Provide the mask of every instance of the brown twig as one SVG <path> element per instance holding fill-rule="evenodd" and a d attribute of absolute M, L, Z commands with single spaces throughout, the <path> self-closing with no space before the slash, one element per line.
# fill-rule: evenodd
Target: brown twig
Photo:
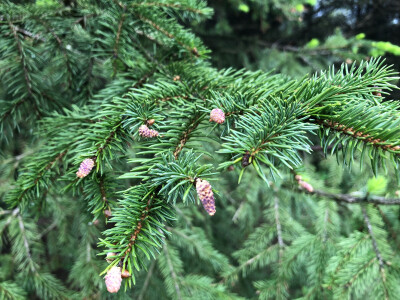
<path fill-rule="evenodd" d="M 103 145 L 98 148 L 96 156 L 96 160 L 98 158 L 105 148 L 106 147 L 110 144 L 116 133 L 122 125 L 122 122 L 120 121 L 118 121 L 115 126 L 115 128 L 111 131 L 109 135 L 106 139 Z"/>
<path fill-rule="evenodd" d="M 133 246 L 136 242 L 136 240 L 142 228 L 143 224 L 143 222 L 148 215 L 148 213 L 150 209 L 151 203 L 154 196 L 154 194 L 152 194 L 149 198 L 147 202 L 146 206 L 141 215 L 134 232 L 131 236 L 131 237 L 128 244 L 128 248 L 125 253 L 125 254 L 129 254 L 127 253 L 131 252 Z"/>
<path fill-rule="evenodd" d="M 399 156 L 400 146 L 396 145 L 396 146 L 391 145 L 384 141 L 378 138 L 375 138 L 369 134 L 363 133 L 364 132 L 354 130 L 352 127 L 347 127 L 344 125 L 333 121 L 327 120 L 316 120 L 315 122 L 320 125 L 330 128 L 334 130 L 339 131 L 346 135 L 348 135 L 356 139 L 363 141 L 363 142 L 372 144 L 374 147 L 381 148 L 384 150 L 388 150 L 395 151 Z"/>
<path fill-rule="evenodd" d="M 201 121 L 201 118 L 198 116 L 191 121 L 191 123 L 186 131 L 184 131 L 181 137 L 180 141 L 175 150 L 173 154 L 176 160 L 178 156 L 187 142 L 190 134 L 197 128 Z"/>

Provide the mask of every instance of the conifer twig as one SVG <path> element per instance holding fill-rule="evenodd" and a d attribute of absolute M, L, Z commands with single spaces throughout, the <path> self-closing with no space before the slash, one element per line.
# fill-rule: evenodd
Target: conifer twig
<path fill-rule="evenodd" d="M 384 274 L 384 262 L 379 249 L 377 245 L 377 243 L 373 233 L 372 226 L 366 211 L 365 207 L 363 205 L 362 210 L 362 211 L 365 223 L 366 223 L 368 231 L 372 241 L 373 247 L 377 257 L 379 264 L 380 269 Z"/>
<path fill-rule="evenodd" d="M 38 20 L 41 22 L 55 39 L 59 45 L 65 59 L 65 64 L 67 69 L 69 73 L 68 80 L 68 84 L 70 87 L 72 83 L 71 81 L 72 77 L 71 79 L 73 73 L 71 68 L 70 63 L 65 47 L 63 46 L 63 42 L 61 39 L 54 31 L 50 26 L 48 26 L 46 22 L 39 18 Z"/>
<path fill-rule="evenodd" d="M 124 6 L 123 9 L 118 26 L 118 28 L 115 41 L 113 53 L 114 57 L 113 66 L 113 75 L 114 79 L 117 73 L 117 65 L 116 60 L 118 57 L 118 52 L 120 39 L 122 31 L 123 23 L 125 19 L 125 16 L 126 6 Z"/>
<path fill-rule="evenodd" d="M 133 246 L 136 242 L 137 237 L 139 234 L 142 228 L 143 224 L 142 224 L 144 220 L 148 215 L 149 210 L 151 205 L 151 202 L 154 196 L 154 192 L 149 198 L 147 202 L 147 204 L 143 212 L 142 213 L 138 223 L 133 234 L 132 234 L 130 240 L 129 238 L 128 248 L 125 253 L 127 254 L 131 251 Z"/>
<path fill-rule="evenodd" d="M 138 6 L 147 6 L 171 8 L 188 11 L 194 13 L 199 14 L 203 14 L 203 12 L 201 10 L 190 7 L 183 6 L 179 4 L 174 3 L 170 3 L 150 2 L 142 2 L 140 3 L 133 3 L 129 4 L 133 7 Z"/>
<path fill-rule="evenodd" d="M 201 118 L 198 116 L 196 116 L 190 123 L 187 130 L 186 130 L 182 133 L 180 141 L 176 148 L 173 154 L 175 158 L 176 160 L 178 156 L 187 142 L 190 134 L 192 132 L 197 128 L 201 121 Z"/>
<path fill-rule="evenodd" d="M 146 23 L 150 25 L 155 29 L 163 34 L 169 38 L 174 40 L 181 46 L 191 53 L 198 57 L 200 56 L 196 47 L 192 48 L 190 46 L 186 45 L 182 42 L 178 40 L 178 38 L 171 33 L 166 30 L 151 20 L 137 13 L 135 13 L 138 17 L 141 20 Z"/>
<path fill-rule="evenodd" d="M 11 216 L 9 216 L 3 227 L 4 228 L 5 228 L 12 222 L 13 218 L 19 214 L 20 210 L 18 207 L 16 208 L 15 208 L 12 212 Z"/>
<path fill-rule="evenodd" d="M 27 192 L 35 186 L 48 170 L 52 168 L 56 162 L 60 160 L 65 156 L 68 151 L 68 149 L 67 149 L 55 157 L 52 161 L 48 163 L 44 169 L 37 175 L 32 185 L 24 189 L 18 198 L 17 202 L 19 203 Z"/>
<path fill-rule="evenodd" d="M 299 188 L 294 190 L 296 191 L 312 195 L 315 195 L 328 198 L 333 200 L 337 202 L 344 202 L 349 204 L 362 203 L 371 203 L 381 205 L 400 205 L 400 198 L 387 198 L 379 196 L 370 196 L 366 199 L 363 197 L 358 197 L 347 194 L 338 194 L 330 193 L 323 191 L 319 190 L 315 190 L 311 192 Z"/>
<path fill-rule="evenodd" d="M 375 147 L 380 148 L 384 150 L 389 150 L 397 152 L 400 151 L 400 146 L 397 145 L 395 146 L 389 144 L 385 141 L 374 137 L 369 134 L 364 133 L 360 131 L 357 131 L 350 127 L 346 127 L 346 126 L 333 121 L 327 120 L 316 120 L 315 122 L 320 125 L 340 132 L 343 134 L 350 136 L 355 139 L 359 140 L 365 143 L 370 143 Z"/>
<path fill-rule="evenodd" d="M 148 286 L 154 270 L 155 264 L 155 262 L 157 261 L 153 260 L 147 273 L 147 275 L 144 283 L 140 293 L 138 297 L 138 300 L 143 300 L 144 295 L 146 290 Z"/>
<path fill-rule="evenodd" d="M 21 43 L 20 38 L 19 40 L 18 35 L 15 26 L 9 20 L 9 25 L 13 35 L 17 44 L 18 51 L 20 55 L 21 59 L 21 65 L 24 73 L 24 77 L 27 89 L 30 96 L 33 97 L 33 93 L 31 87 L 31 78 L 30 78 L 26 63 L 25 56 Z"/>
<path fill-rule="evenodd" d="M 373 233 L 372 226 L 367 213 L 365 206 L 362 206 L 362 211 L 364 218 L 365 223 L 366 223 L 369 234 L 370 235 L 374 251 L 378 260 L 379 267 L 384 288 L 385 294 L 385 299 L 388 299 L 388 294 L 385 282 L 386 282 L 386 277 L 384 263 L 382 256 L 377 244 L 375 237 Z"/>
<path fill-rule="evenodd" d="M 385 213 L 382 210 L 378 205 L 375 205 L 375 207 L 379 212 L 384 222 L 388 228 L 388 229 L 393 240 L 396 241 L 398 240 L 396 232 L 393 229 L 393 227 Z M 400 249 L 399 245 L 396 246 Z"/>
<path fill-rule="evenodd" d="M 171 259 L 168 252 L 167 248 L 167 244 L 165 241 L 163 249 L 164 250 L 167 261 L 167 263 L 169 267 L 172 278 L 174 282 L 174 286 L 177 294 L 177 299 L 181 300 L 182 299 L 179 285 L 177 275 L 174 270 Z"/>
<path fill-rule="evenodd" d="M 285 246 L 282 236 L 282 230 L 280 221 L 279 216 L 279 200 L 277 196 L 275 196 L 274 199 L 274 205 L 275 219 L 277 232 L 278 242 L 280 249 L 280 258 L 282 254 L 281 253 L 282 250 Z"/>
<path fill-rule="evenodd" d="M 26 252 L 28 259 L 29 257 L 31 271 L 35 273 L 37 273 L 37 271 L 33 264 L 33 262 L 31 252 L 28 241 L 26 235 L 25 227 L 21 216 L 18 212 L 18 220 L 19 226 L 23 239 L 24 245 Z"/>
<path fill-rule="evenodd" d="M 56 227 L 57 227 L 58 221 L 56 220 L 54 221 L 45 229 L 43 231 L 39 236 L 38 239 L 40 239 L 53 229 Z"/>

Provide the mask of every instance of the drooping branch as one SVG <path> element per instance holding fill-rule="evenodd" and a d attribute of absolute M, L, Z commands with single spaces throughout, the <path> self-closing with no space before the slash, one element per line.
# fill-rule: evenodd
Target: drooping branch
<path fill-rule="evenodd" d="M 149 284 L 150 280 L 151 276 L 152 277 L 155 266 L 155 260 L 153 260 L 147 273 L 145 281 L 143 285 L 140 293 L 138 297 L 138 300 L 143 300 L 144 296 L 145 293 Z"/>
<path fill-rule="evenodd" d="M 386 281 L 386 277 L 384 265 L 384 261 L 382 257 L 381 253 L 378 247 L 375 237 L 373 233 L 372 226 L 367 213 L 366 210 L 365 206 L 362 207 L 362 211 L 364 218 L 364 220 L 367 226 L 368 231 L 371 238 L 372 243 L 374 251 L 378 260 L 379 266 L 380 271 L 383 285 L 384 285 L 385 295 L 385 299 L 388 299 L 388 296 L 386 287 L 385 283 Z"/>
<path fill-rule="evenodd" d="M 169 255 L 167 247 L 167 243 L 165 243 L 163 249 L 164 250 L 167 261 L 168 266 L 170 270 L 170 273 L 174 282 L 174 287 L 177 295 L 177 299 L 182 300 L 180 288 L 178 281 L 177 275 L 173 267 L 171 259 Z"/>
<path fill-rule="evenodd" d="M 374 196 L 370 195 L 367 199 L 364 197 L 358 197 L 347 194 L 338 194 L 330 193 L 323 191 L 319 190 L 315 190 L 311 192 L 299 188 L 294 191 L 300 192 L 307 193 L 305 194 L 315 195 L 331 199 L 337 202 L 342 202 L 351 204 L 360 203 L 369 203 L 381 205 L 400 205 L 400 198 L 387 198 L 379 196 Z"/>
<path fill-rule="evenodd" d="M 183 10 L 194 13 L 199 14 L 203 14 L 203 12 L 201 10 L 186 6 L 176 3 L 170 3 L 152 2 L 144 2 L 140 3 L 134 3 L 130 4 L 130 6 L 135 7 L 135 6 L 146 7 L 158 7 L 171 8 L 176 9 Z"/>
<path fill-rule="evenodd" d="M 43 26 L 47 29 L 57 42 L 63 54 L 65 60 L 65 64 L 68 71 L 69 76 L 68 77 L 68 86 L 71 86 L 72 82 L 71 81 L 73 72 L 72 74 L 72 72 L 70 64 L 70 61 L 67 53 L 62 40 L 46 22 L 40 19 L 39 20 Z"/>
<path fill-rule="evenodd" d="M 346 127 L 345 125 L 335 122 L 327 120 L 316 120 L 315 122 L 320 125 L 324 127 L 332 129 L 341 133 L 352 137 L 365 143 L 372 144 L 374 147 L 384 149 L 382 150 L 400 151 L 400 146 L 397 145 L 395 146 L 389 144 L 385 141 L 378 138 L 375 138 L 369 134 L 363 133 L 364 132 L 354 130 L 352 127 Z"/>
<path fill-rule="evenodd" d="M 138 17 L 141 20 L 146 23 L 150 25 L 155 29 L 163 34 L 169 38 L 174 40 L 181 46 L 191 53 L 198 57 L 200 56 L 196 47 L 191 48 L 191 47 L 185 44 L 181 41 L 175 36 L 174 35 L 151 20 L 137 13 L 135 13 Z"/>
<path fill-rule="evenodd" d="M 369 234 L 371 238 L 374 250 L 376 254 L 377 260 L 378 258 L 379 265 L 381 272 L 384 272 L 384 262 L 381 254 L 379 249 L 378 248 L 375 237 L 374 236 L 371 223 L 367 214 L 365 207 L 362 207 L 362 211 L 365 223 L 366 223 Z"/>
<path fill-rule="evenodd" d="M 126 6 L 123 7 L 123 11 L 122 13 L 119 21 L 118 28 L 114 45 L 113 56 L 114 54 L 113 69 L 113 77 L 115 77 L 117 72 L 117 64 L 116 59 L 118 58 L 119 46 L 120 40 L 123 24 L 124 21 L 126 16 L 125 12 L 126 10 Z"/>
<path fill-rule="evenodd" d="M 31 189 L 36 186 L 36 185 L 42 177 L 43 179 L 44 174 L 55 165 L 56 162 L 60 160 L 67 154 L 68 150 L 69 149 L 66 149 L 55 157 L 52 161 L 48 163 L 44 169 L 37 175 L 33 183 L 28 187 L 24 189 L 18 198 L 17 203 L 20 203 L 25 194 Z"/>
<path fill-rule="evenodd" d="M 31 79 L 28 70 L 25 57 L 25 53 L 24 53 L 22 45 L 17 33 L 16 27 L 9 20 L 9 26 L 11 30 L 17 45 L 18 51 L 20 55 L 21 61 L 21 65 L 24 73 L 24 77 L 27 89 L 30 96 L 33 97 L 33 94 L 31 86 L 32 86 Z"/>
<path fill-rule="evenodd" d="M 278 197 L 275 196 L 274 199 L 274 205 L 275 219 L 277 232 L 278 242 L 280 249 L 280 258 L 281 256 L 281 252 L 282 250 L 285 246 L 282 236 L 282 230 L 279 215 L 279 201 Z"/>
<path fill-rule="evenodd" d="M 37 273 L 37 271 L 33 261 L 29 244 L 28 240 L 26 236 L 26 232 L 25 227 L 21 216 L 18 212 L 18 220 L 19 226 L 23 239 L 24 245 L 26 252 L 26 254 L 28 258 L 30 263 L 30 267 L 32 272 Z"/>

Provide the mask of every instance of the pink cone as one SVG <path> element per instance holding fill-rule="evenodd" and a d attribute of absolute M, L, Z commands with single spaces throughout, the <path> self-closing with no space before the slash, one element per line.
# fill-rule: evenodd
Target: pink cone
<path fill-rule="evenodd" d="M 83 178 L 87 176 L 91 171 L 94 166 L 94 161 L 91 159 L 84 159 L 80 165 L 78 172 L 76 173 L 79 178 Z"/>
<path fill-rule="evenodd" d="M 220 124 L 224 123 L 225 119 L 225 115 L 223 111 L 221 109 L 217 108 L 215 109 L 213 109 L 210 114 L 210 121 L 213 121 L 219 124 Z"/>
<path fill-rule="evenodd" d="M 301 187 L 302 188 L 306 190 L 311 193 L 315 190 L 314 189 L 311 184 L 308 183 L 301 180 L 300 179 L 299 184 Z"/>
<path fill-rule="evenodd" d="M 196 181 L 196 189 L 198 196 L 202 203 L 204 208 L 208 213 L 210 216 L 214 215 L 216 211 L 215 205 L 215 201 L 211 186 L 209 182 L 198 178 Z"/>
<path fill-rule="evenodd" d="M 121 274 L 121 268 L 116 266 L 114 266 L 108 271 L 106 276 L 105 277 L 105 282 L 108 292 L 113 293 L 117 293 L 119 290 L 121 286 L 122 279 Z"/>
<path fill-rule="evenodd" d="M 143 137 L 150 138 L 157 137 L 159 135 L 158 131 L 151 129 L 148 128 L 147 125 L 141 125 L 139 128 L 139 135 Z"/>

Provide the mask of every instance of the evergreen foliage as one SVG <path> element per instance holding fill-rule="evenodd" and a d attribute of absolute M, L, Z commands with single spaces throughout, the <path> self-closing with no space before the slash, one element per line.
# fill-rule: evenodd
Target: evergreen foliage
<path fill-rule="evenodd" d="M 188 22 L 197 23 L 211 17 L 212 11 L 203 0 L 121 1 L 38 1 L 34 4 L 15 4 L 8 0 L 0 4 L 0 121 L 1 126 L 0 279 L 0 297 L 6 299 L 105 299 L 109 297 L 102 277 L 115 266 L 129 273 L 116 297 L 142 299 L 292 299 L 398 299 L 400 274 L 399 240 L 395 233 L 400 229 L 398 200 L 393 194 L 399 172 L 400 138 L 398 126 L 400 118 L 398 102 L 384 99 L 395 87 L 396 72 L 380 58 L 371 58 L 299 78 L 256 71 L 213 68 L 209 61 L 210 51 L 194 33 L 182 24 Z M 195 182 L 200 179 L 212 182 L 217 211 L 211 218 L 200 205 Z M 336 154 L 339 165 L 331 157 L 318 165 L 325 177 L 318 176 L 308 163 L 315 142 L 319 142 L 325 155 Z M 387 188 L 378 181 L 366 181 L 372 173 L 385 172 L 391 181 Z M 221 124 L 210 122 L 210 112 L 216 107 L 224 112 L 225 121 Z M 78 177 L 76 173 L 85 159 L 94 162 L 94 168 Z M 159 134 L 145 136 L 138 131 L 143 125 Z M 356 160 L 365 170 L 347 168 Z"/>

